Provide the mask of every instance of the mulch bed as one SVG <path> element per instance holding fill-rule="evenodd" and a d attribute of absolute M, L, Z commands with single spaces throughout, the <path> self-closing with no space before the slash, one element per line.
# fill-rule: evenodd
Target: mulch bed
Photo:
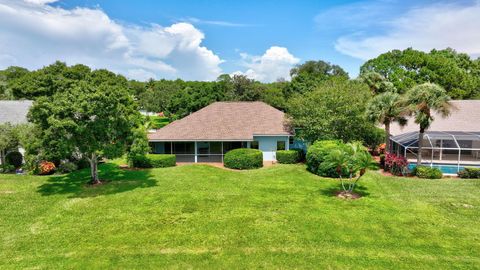
<path fill-rule="evenodd" d="M 360 199 L 362 196 L 360 194 L 354 193 L 350 193 L 343 191 L 337 191 L 336 193 L 335 191 L 335 196 L 339 198 L 346 199 L 353 199 L 351 200 Z"/>

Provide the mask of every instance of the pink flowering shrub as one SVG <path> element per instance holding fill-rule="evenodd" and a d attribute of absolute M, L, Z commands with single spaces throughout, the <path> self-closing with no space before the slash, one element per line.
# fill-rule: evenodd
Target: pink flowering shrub
<path fill-rule="evenodd" d="M 385 158 L 385 168 L 383 168 L 387 171 L 389 171 L 394 175 L 399 175 L 397 176 L 405 175 L 407 172 L 407 167 L 408 163 L 406 158 L 402 156 L 397 155 L 390 153 L 386 153 Z"/>

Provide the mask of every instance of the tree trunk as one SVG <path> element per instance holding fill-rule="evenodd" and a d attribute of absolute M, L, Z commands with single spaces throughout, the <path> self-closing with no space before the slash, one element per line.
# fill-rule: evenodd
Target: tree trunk
<path fill-rule="evenodd" d="M 386 153 L 390 153 L 390 122 L 386 122 L 384 123 L 385 125 L 385 138 L 386 136 L 385 151 Z"/>
<path fill-rule="evenodd" d="M 91 157 L 90 161 L 91 175 L 91 184 L 99 184 L 101 183 L 98 177 L 98 159 L 96 154 L 92 154 Z"/>
<path fill-rule="evenodd" d="M 0 153 L 0 161 L 1 165 L 5 165 L 5 150 L 1 150 Z"/>
<path fill-rule="evenodd" d="M 422 158 L 423 141 L 425 129 L 421 127 L 420 130 L 418 138 L 418 145 L 417 162 L 417 167 L 421 166 Z"/>

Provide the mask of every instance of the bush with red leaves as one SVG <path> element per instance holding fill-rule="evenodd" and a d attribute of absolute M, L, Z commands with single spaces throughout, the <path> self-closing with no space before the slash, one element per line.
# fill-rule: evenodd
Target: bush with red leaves
<path fill-rule="evenodd" d="M 394 175 L 403 176 L 407 174 L 407 168 L 408 162 L 406 158 L 402 156 L 393 154 L 391 153 L 386 153 L 385 156 L 385 168 L 383 168 L 387 171 L 389 171 Z"/>
<path fill-rule="evenodd" d="M 47 175 L 52 174 L 55 170 L 56 168 L 54 163 L 52 162 L 46 161 L 42 161 L 39 166 L 39 174 L 42 175 Z"/>

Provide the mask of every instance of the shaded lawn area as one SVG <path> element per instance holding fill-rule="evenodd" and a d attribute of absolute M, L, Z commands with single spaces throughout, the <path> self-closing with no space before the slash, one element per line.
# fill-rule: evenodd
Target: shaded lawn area
<path fill-rule="evenodd" d="M 338 181 L 318 177 L 308 173 L 302 165 L 278 165 L 257 170 L 239 172 L 225 170 L 204 165 L 190 165 L 171 168 L 134 171 L 119 170 L 113 163 L 100 166 L 101 178 L 110 180 L 106 185 L 86 188 L 89 172 L 83 171 L 64 176 L 32 176 L 0 175 L 0 269 L 27 268 L 184 268 L 303 268 L 473 269 L 480 267 L 480 180 L 427 180 L 392 178 L 371 171 L 360 184 L 364 197 L 355 201 L 346 201 L 331 196 L 339 187 Z"/>

